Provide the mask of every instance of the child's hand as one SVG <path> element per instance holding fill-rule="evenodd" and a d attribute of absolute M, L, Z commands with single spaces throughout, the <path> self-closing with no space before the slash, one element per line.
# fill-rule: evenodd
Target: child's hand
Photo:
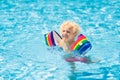
<path fill-rule="evenodd" d="M 62 38 L 62 40 L 58 42 L 58 46 L 62 47 L 67 46 L 64 44 L 66 44 L 64 40 Z"/>
<path fill-rule="evenodd" d="M 62 39 L 62 40 L 58 42 L 58 46 L 62 47 L 64 51 L 68 51 L 68 48 L 66 43 L 64 39 Z"/>

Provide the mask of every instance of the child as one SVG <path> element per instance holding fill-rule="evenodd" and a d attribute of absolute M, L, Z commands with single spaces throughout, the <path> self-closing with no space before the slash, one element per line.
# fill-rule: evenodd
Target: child
<path fill-rule="evenodd" d="M 59 43 L 58 41 L 58 46 L 62 47 L 64 51 L 68 52 L 71 50 L 69 50 L 71 45 L 75 42 L 75 37 L 79 34 L 80 30 L 80 26 L 79 28 L 78 24 L 75 23 L 70 21 L 67 21 L 63 23 L 60 27 L 60 32 L 62 39 Z"/>
<path fill-rule="evenodd" d="M 81 31 L 80 26 L 76 23 L 71 21 L 67 21 L 63 23 L 60 27 L 60 32 L 62 39 L 63 40 L 57 41 L 58 46 L 60 46 L 64 51 L 68 53 L 67 55 L 66 53 L 65 59 L 69 62 L 73 62 L 71 61 L 75 62 L 73 61 L 78 61 L 86 63 L 91 63 L 98 62 L 101 60 L 93 61 L 88 57 L 84 56 L 84 54 L 80 55 L 79 53 L 76 53 L 73 51 L 75 54 L 79 54 L 79 56 L 75 56 L 70 50 L 71 45 L 75 42 L 76 35 L 77 37 L 78 35 Z"/>

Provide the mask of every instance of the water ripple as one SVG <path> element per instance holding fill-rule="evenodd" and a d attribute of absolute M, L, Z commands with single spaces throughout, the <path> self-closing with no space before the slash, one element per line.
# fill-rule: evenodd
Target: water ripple
<path fill-rule="evenodd" d="M 0 3 L 0 58 L 0 80 L 54 80 L 80 80 L 105 80 L 103 79 L 110 80 L 119 80 L 119 75 L 120 69 L 119 65 L 120 59 L 119 61 L 120 55 L 119 57 L 120 51 L 120 40 L 119 42 L 120 34 L 120 20 L 119 22 L 120 14 L 119 16 L 120 11 L 119 7 L 120 5 L 120 1 L 119 0 L 115 0 L 111 1 L 112 0 L 102 1 L 93 1 L 95 0 L 89 1 L 79 0 L 75 1 L 71 0 L 65 0 L 64 2 L 61 0 L 54 1 L 54 2 L 50 0 L 43 1 L 37 0 L 10 0 L 12 1 L 6 0 L 7 1 L 2 0 Z M 48 50 L 44 43 L 44 39 L 43 35 L 51 31 L 51 30 L 55 30 L 59 32 L 59 27 L 63 21 L 67 21 L 65 20 L 71 20 L 77 22 L 82 28 L 83 29 L 82 33 L 86 35 L 91 42 L 93 46 L 92 51 L 87 54 L 97 58 L 101 58 L 103 60 L 99 63 L 92 64 L 86 65 L 87 64 L 78 63 L 77 67 L 79 67 L 77 71 L 73 71 L 73 68 L 75 68 L 68 63 L 64 61 L 62 57 L 61 56 L 65 53 L 55 48 L 49 48 Z"/>

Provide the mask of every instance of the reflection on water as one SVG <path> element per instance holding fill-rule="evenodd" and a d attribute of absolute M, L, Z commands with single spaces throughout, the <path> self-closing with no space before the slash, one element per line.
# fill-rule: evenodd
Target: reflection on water
<path fill-rule="evenodd" d="M 70 73 L 68 76 L 69 80 L 76 80 L 77 78 L 75 74 L 74 74 L 76 70 L 75 63 L 73 62 L 68 62 L 68 63 L 70 67 L 71 68 Z"/>
<path fill-rule="evenodd" d="M 71 67 L 72 71 L 71 69 L 71 74 L 69 74 L 69 80 L 90 80 L 88 79 L 93 80 L 103 80 L 103 79 L 107 80 L 111 79 L 109 80 L 119 80 L 119 77 L 118 77 L 120 74 L 119 75 L 120 66 L 118 65 L 114 65 L 110 67 L 101 67 L 97 69 L 89 70 L 85 72 L 84 70 L 76 70 L 74 71 Z M 117 69 L 118 71 L 117 72 L 119 73 L 116 73 L 116 71 Z M 72 64 L 69 65 L 72 66 Z M 105 74 L 102 74 L 103 73 Z M 115 75 L 117 76 L 114 76 Z"/>

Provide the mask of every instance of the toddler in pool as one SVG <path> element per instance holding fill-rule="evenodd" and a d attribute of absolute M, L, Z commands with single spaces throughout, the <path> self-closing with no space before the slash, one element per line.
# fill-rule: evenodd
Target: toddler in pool
<path fill-rule="evenodd" d="M 83 62 L 88 63 L 93 63 L 97 61 L 92 61 L 89 57 L 85 56 L 83 55 L 85 54 L 82 54 L 78 56 L 73 55 L 73 53 L 78 54 L 80 54 L 70 50 L 71 45 L 75 42 L 75 39 L 81 31 L 81 30 L 80 26 L 76 23 L 71 21 L 67 21 L 63 23 L 60 27 L 60 32 L 62 39 L 63 40 L 57 41 L 58 46 L 59 46 L 67 53 L 66 56 L 67 54 L 66 59 L 67 57 L 70 58 L 71 56 L 72 59 L 68 60 L 67 61 L 71 62 L 72 60 L 73 58 L 74 60 Z"/>
<path fill-rule="evenodd" d="M 60 35 L 61 33 L 62 40 L 58 42 L 58 46 L 62 47 L 64 51 L 69 52 L 70 51 L 70 47 L 75 41 L 76 36 L 78 35 L 80 31 L 80 27 L 78 26 L 79 25 L 74 22 L 68 21 L 64 22 L 60 27 Z"/>

